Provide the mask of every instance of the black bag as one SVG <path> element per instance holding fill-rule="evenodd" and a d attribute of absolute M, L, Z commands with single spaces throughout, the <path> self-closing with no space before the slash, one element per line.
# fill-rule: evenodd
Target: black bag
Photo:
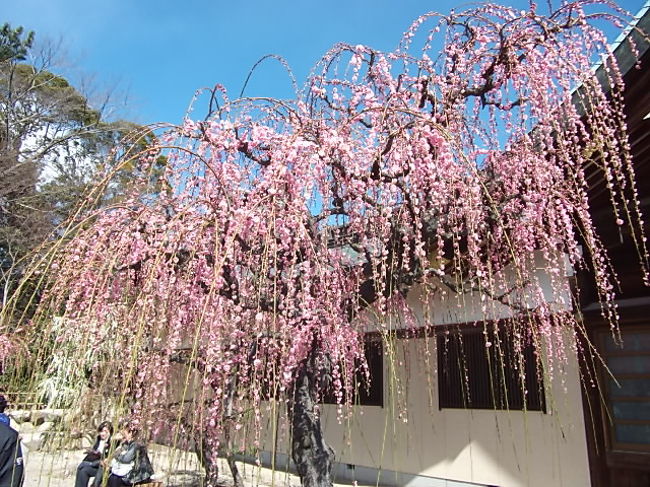
<path fill-rule="evenodd" d="M 138 445 L 133 467 L 129 473 L 124 478 L 124 480 L 131 484 L 136 484 L 146 482 L 150 479 L 154 472 L 149 458 L 147 452 L 146 447 L 142 445 Z"/>

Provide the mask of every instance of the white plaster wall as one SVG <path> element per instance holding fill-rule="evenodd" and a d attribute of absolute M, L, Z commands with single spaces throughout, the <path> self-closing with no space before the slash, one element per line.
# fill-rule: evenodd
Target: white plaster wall
<path fill-rule="evenodd" d="M 427 285 L 415 286 L 409 293 L 407 300 L 415 322 L 410 323 L 402 317 L 388 317 L 378 321 L 369 309 L 369 321 L 365 330 L 371 332 L 376 330 L 391 331 L 411 326 L 459 324 L 513 317 L 513 309 L 497 301 L 487 298 L 479 292 L 456 294 L 435 278 Z M 526 261 L 531 271 L 527 276 L 524 295 L 520 293 L 507 296 L 508 301 L 524 308 L 537 307 L 542 301 L 553 311 L 566 311 L 571 309 L 571 292 L 569 278 L 574 274 L 566 258 L 558 257 L 558 261 L 564 263 L 564 269 L 558 270 L 553 274 L 552 270 L 554 266 L 549 264 L 540 253 L 536 253 L 527 257 Z M 519 280 L 511 268 L 505 274 L 503 287 L 509 289 Z M 495 294 L 501 294 L 495 290 L 491 290 Z"/>

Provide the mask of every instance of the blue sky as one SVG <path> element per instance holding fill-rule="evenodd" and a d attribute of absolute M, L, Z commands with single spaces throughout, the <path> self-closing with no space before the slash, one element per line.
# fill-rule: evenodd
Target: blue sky
<path fill-rule="evenodd" d="M 263 1 L 181 0 L 5 0 L 0 12 L 0 23 L 9 22 L 35 31 L 38 39 L 62 39 L 68 66 L 59 71 L 72 78 L 92 77 L 96 86 L 106 89 L 117 86 L 119 92 L 128 94 L 128 108 L 121 113 L 139 123 L 180 122 L 195 91 L 219 83 L 225 85 L 233 98 L 238 94 L 252 65 L 265 54 L 278 54 L 287 60 L 301 84 L 316 60 L 338 41 L 368 45 L 381 50 L 389 50 L 395 47 L 402 33 L 417 16 L 431 10 L 448 13 L 451 8 L 461 9 L 463 4 L 448 1 L 394 0 Z M 282 68 L 276 63 L 267 62 L 256 73 L 247 89 L 247 95 L 286 97 L 292 94 L 290 81 Z M 621 0 L 620 5 L 634 14 L 643 6 L 643 0 Z M 510 0 L 505 3 L 527 9 L 528 1 Z"/>

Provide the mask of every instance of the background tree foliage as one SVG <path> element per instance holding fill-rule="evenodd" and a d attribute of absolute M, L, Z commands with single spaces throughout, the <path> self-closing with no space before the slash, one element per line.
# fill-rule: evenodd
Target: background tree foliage
<path fill-rule="evenodd" d="M 123 120 L 108 120 L 106 115 L 112 101 L 112 93 L 107 94 L 97 103 L 93 103 L 64 77 L 56 73 L 57 63 L 57 48 L 50 43 L 39 49 L 34 46 L 34 32 L 25 32 L 22 27 L 13 28 L 6 23 L 0 30 L 0 288 L 4 305 L 21 275 L 26 257 L 42 242 L 55 240 L 61 234 L 55 230 L 70 216 L 89 187 L 114 164 L 118 142 L 133 132 L 133 150 L 144 150 L 155 138 L 149 130 L 143 130 L 135 123 Z M 127 165 L 108 188 L 102 202 L 106 203 L 118 197 L 138 170 L 134 165 Z M 164 163 L 164 157 L 157 162 Z"/>
<path fill-rule="evenodd" d="M 34 38 L 34 33 L 32 30 L 24 36 L 22 26 L 12 29 L 9 23 L 5 23 L 0 30 L 0 62 L 4 62 L 11 59 L 21 61 L 25 59 L 28 51 L 32 46 Z"/>

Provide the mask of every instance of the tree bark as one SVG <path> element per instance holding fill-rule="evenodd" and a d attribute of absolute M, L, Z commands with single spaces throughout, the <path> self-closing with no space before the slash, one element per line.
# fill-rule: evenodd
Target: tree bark
<path fill-rule="evenodd" d="M 244 487 L 243 480 L 238 469 L 235 459 L 235 453 L 231 434 L 233 425 L 236 421 L 234 415 L 234 408 L 238 369 L 237 367 L 228 378 L 225 385 L 224 408 L 224 445 L 225 455 L 232 477 L 234 487 Z"/>
<path fill-rule="evenodd" d="M 207 441 L 204 438 L 201 442 L 200 448 L 199 457 L 204 468 L 206 476 L 204 485 L 207 487 L 218 487 L 219 470 L 217 460 L 217 453 L 209 446 Z"/>
<path fill-rule="evenodd" d="M 317 409 L 317 400 L 320 382 L 319 377 L 319 369 L 316 364 L 314 348 L 310 355 L 298 368 L 293 397 L 292 412 L 292 458 L 294 462 L 303 487 L 332 487 L 332 473 L 334 457 L 334 450 L 325 442 L 320 419 L 320 413 Z"/>
<path fill-rule="evenodd" d="M 233 483 L 234 487 L 243 487 L 244 485 L 243 480 L 236 464 L 234 452 L 230 451 L 226 455 L 226 459 L 233 479 Z"/>

